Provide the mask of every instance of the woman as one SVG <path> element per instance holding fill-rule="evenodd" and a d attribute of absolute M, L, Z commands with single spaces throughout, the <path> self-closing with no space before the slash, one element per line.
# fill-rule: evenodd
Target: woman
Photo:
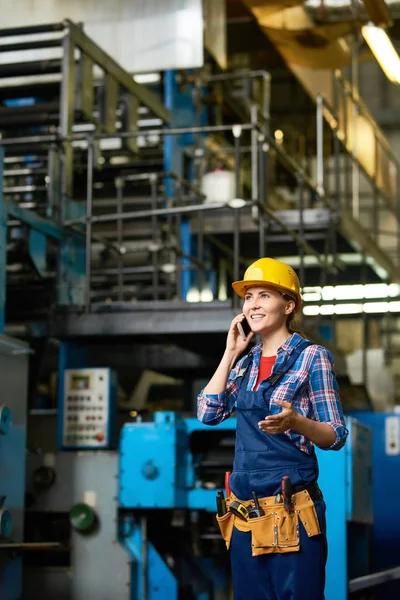
<path fill-rule="evenodd" d="M 233 508 L 219 522 L 226 544 L 230 547 L 235 600 L 324 600 L 326 546 L 325 504 L 317 483 L 318 467 L 314 445 L 325 450 L 338 450 L 344 445 L 348 432 L 345 426 L 331 354 L 324 348 L 308 341 L 291 327 L 294 316 L 301 308 L 300 284 L 296 274 L 289 265 L 270 258 L 261 258 L 248 268 L 243 279 L 232 284 L 235 292 L 244 299 L 243 312 L 233 319 L 228 333 L 226 349 L 217 370 L 198 398 L 198 419 L 204 423 L 215 426 L 236 411 L 237 425 L 234 468 L 229 481 L 231 492 L 226 505 Z M 256 332 L 261 336 L 261 343 L 253 347 L 246 356 L 237 361 Z M 240 335 L 238 326 L 246 318 L 252 330 L 244 340 Z M 254 493 L 259 500 L 263 515 L 252 512 Z M 287 494 L 287 484 L 293 487 Z"/>

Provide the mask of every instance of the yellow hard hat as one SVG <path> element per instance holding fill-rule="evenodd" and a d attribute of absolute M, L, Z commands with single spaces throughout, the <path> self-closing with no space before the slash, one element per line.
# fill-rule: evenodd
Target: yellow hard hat
<path fill-rule="evenodd" d="M 233 290 L 242 298 L 245 298 L 246 289 L 255 286 L 263 286 L 267 285 L 276 288 L 281 292 L 289 295 L 294 299 L 296 304 L 295 309 L 296 313 L 300 311 L 302 302 L 300 292 L 300 284 L 296 273 L 289 265 L 280 261 L 270 258 L 261 258 L 250 265 L 245 272 L 243 280 L 232 283 Z"/>

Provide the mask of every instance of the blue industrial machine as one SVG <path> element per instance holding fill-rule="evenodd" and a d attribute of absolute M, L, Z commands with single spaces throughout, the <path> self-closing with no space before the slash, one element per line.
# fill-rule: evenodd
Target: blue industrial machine
<path fill-rule="evenodd" d="M 120 442 L 120 476 L 119 501 L 125 534 L 123 540 L 141 577 L 136 578 L 137 587 L 133 597 L 141 598 L 145 585 L 149 600 L 178 598 L 178 576 L 156 549 L 147 528 L 156 515 L 166 510 L 186 509 L 195 513 L 193 528 L 199 523 L 201 511 L 209 514 L 208 519 L 203 514 L 203 533 L 213 531 L 214 543 L 222 553 L 224 547 L 214 524 L 216 508 L 216 490 L 223 487 L 224 471 L 231 469 L 235 435 L 236 420 L 232 418 L 215 427 L 205 426 L 193 418 L 183 419 L 173 412 L 162 412 L 154 414 L 154 421 L 126 424 L 122 430 Z M 347 600 L 349 579 L 365 576 L 369 573 L 369 536 L 373 519 L 372 508 L 372 454 L 370 429 L 350 417 L 347 422 L 350 433 L 346 447 L 338 452 L 318 451 L 320 470 L 320 482 L 327 504 L 327 524 L 329 548 L 327 571 L 326 600 Z M 227 598 L 229 574 L 225 573 L 225 579 L 219 574 L 221 598 Z M 202 569 L 209 576 L 209 585 L 216 574 L 215 569 Z M 209 598 L 206 587 L 196 597 Z M 210 562 L 209 558 L 199 560 L 205 562 Z M 147 519 L 144 530 L 143 519 Z M 179 582 L 183 582 L 180 571 Z"/>
<path fill-rule="evenodd" d="M 376 574 L 373 580 L 374 585 L 379 585 L 374 596 L 375 600 L 380 600 L 399 597 L 400 559 L 400 516 L 399 509 L 400 483 L 399 473 L 400 467 L 400 414 L 393 413 L 356 412 L 355 416 L 361 422 L 372 429 L 373 443 L 373 501 L 374 523 L 372 544 L 373 550 L 372 559 L 373 569 Z"/>
<path fill-rule="evenodd" d="M 29 349 L 25 343 L 4 335 L 0 335 L 0 372 L 2 384 L 2 399 L 0 403 L 0 559 L 0 599 L 5 600 L 19 600 L 22 586 L 22 562 L 21 551 L 24 547 L 24 525 L 25 473 L 27 393 L 28 375 L 28 359 Z"/>
<path fill-rule="evenodd" d="M 115 373 L 107 368 L 98 368 L 84 369 L 66 369 L 60 383 L 59 408 L 58 446 L 63 449 L 104 449 L 115 447 L 117 441 L 116 420 L 116 405 L 117 397 Z"/>
<path fill-rule="evenodd" d="M 160 412 L 154 414 L 154 421 L 126 424 L 122 429 L 120 441 L 120 461 L 119 500 L 122 536 L 121 540 L 131 557 L 136 576 L 132 580 L 137 589 L 132 589 L 132 597 L 164 600 L 177 598 L 181 588 L 190 585 L 194 597 L 200 600 L 228 599 L 229 581 L 228 558 L 216 527 L 214 515 L 216 511 L 216 490 L 223 485 L 224 472 L 231 468 L 235 434 L 235 420 L 226 421 L 217 428 L 209 428 L 192 418 L 184 419 L 174 412 Z M 184 557 L 176 542 L 183 539 L 187 549 Z M 159 547 L 160 531 L 165 531 L 164 547 Z M 181 514 L 175 526 L 170 512 Z"/>
<path fill-rule="evenodd" d="M 360 580 L 371 573 L 370 555 L 371 551 L 371 537 L 373 521 L 372 490 L 372 430 L 355 419 L 347 416 L 346 421 L 349 432 L 348 439 L 344 448 L 337 452 L 317 450 L 320 472 L 319 481 L 327 507 L 328 562 L 327 563 L 326 600 L 345 600 L 354 586 L 358 585 L 358 589 L 363 589 Z M 367 582 L 364 588 L 368 588 Z"/>

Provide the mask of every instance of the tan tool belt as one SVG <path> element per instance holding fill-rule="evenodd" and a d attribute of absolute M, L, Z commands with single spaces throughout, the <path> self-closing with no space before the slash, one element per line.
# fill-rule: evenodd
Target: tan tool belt
<path fill-rule="evenodd" d="M 277 501 L 277 496 L 259 498 L 259 504 L 265 513 L 261 517 L 251 518 L 246 521 L 238 517 L 229 511 L 230 503 L 234 500 L 239 500 L 246 507 L 252 506 L 252 501 L 241 501 L 233 494 L 226 499 L 227 513 L 221 517 L 216 517 L 224 540 L 229 550 L 230 543 L 234 526 L 240 531 L 251 532 L 252 555 L 256 556 L 264 554 L 300 551 L 300 541 L 299 520 L 301 521 L 308 536 L 312 537 L 321 533 L 317 515 L 314 504 L 307 489 L 292 495 L 293 510 L 289 511 L 284 509 L 283 502 Z"/>

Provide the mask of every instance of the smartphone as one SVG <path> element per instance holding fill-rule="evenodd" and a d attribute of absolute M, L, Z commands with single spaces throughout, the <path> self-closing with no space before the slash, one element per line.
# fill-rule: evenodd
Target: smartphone
<path fill-rule="evenodd" d="M 250 326 L 246 318 L 243 321 L 238 323 L 237 326 L 240 335 L 244 341 L 247 339 L 248 334 L 252 331 Z"/>

